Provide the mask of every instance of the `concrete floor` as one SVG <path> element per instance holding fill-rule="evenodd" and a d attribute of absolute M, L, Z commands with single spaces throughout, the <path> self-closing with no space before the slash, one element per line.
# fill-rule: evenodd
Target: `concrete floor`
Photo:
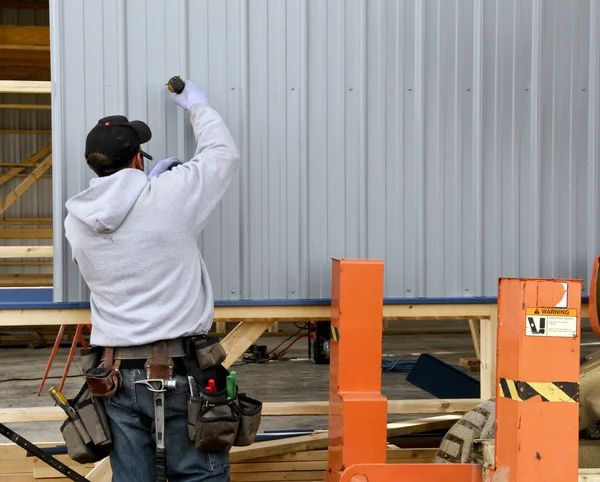
<path fill-rule="evenodd" d="M 264 401 L 324 401 L 328 399 L 329 382 L 329 365 L 314 365 L 307 357 L 307 338 L 302 338 L 288 351 L 286 359 L 265 364 L 235 364 L 241 390 Z M 53 405 L 47 389 L 54 384 L 58 385 L 68 353 L 68 346 L 60 349 L 42 394 L 37 397 L 37 392 L 51 349 L 0 348 L 0 407 L 36 407 Z M 449 333 L 421 335 L 409 334 L 383 336 L 383 354 L 398 350 L 402 351 L 402 359 L 415 360 L 420 353 L 428 353 L 449 363 L 458 364 L 460 357 L 471 357 L 475 355 L 470 334 L 449 330 Z M 417 399 L 434 397 L 405 381 L 407 374 L 398 372 L 382 372 L 382 393 L 390 399 Z M 304 416 L 300 417 L 264 417 L 259 430 L 327 429 L 327 417 Z M 9 424 L 10 428 L 33 442 L 52 442 L 63 440 L 58 429 L 60 422 L 38 423 Z M 84 382 L 77 356 L 70 370 L 70 376 L 63 390 L 68 397 L 74 396 Z M 600 343 L 594 334 L 587 332 L 582 335 L 582 355 L 600 348 L 590 343 Z M 270 351 L 287 338 L 287 332 L 284 336 L 264 336 L 258 343 L 267 345 Z M 439 322 L 430 322 L 417 328 L 439 329 Z M 391 421 L 419 417 L 414 415 L 389 417 Z M 479 372 L 467 372 L 478 380 Z"/>

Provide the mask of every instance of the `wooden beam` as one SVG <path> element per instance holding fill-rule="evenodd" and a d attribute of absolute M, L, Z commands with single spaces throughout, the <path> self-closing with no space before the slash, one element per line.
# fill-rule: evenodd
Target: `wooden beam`
<path fill-rule="evenodd" d="M 6 197 L 0 204 L 0 214 L 4 213 L 12 204 L 17 201 L 19 197 L 25 193 L 39 178 L 42 175 L 52 166 L 52 155 L 49 155 L 46 159 L 39 164 L 30 175 L 26 178 L 10 193 Z M 50 237 L 53 237 L 50 229 Z M 47 229 L 42 231 L 48 231 Z"/>
<path fill-rule="evenodd" d="M 8 48 L 12 47 L 25 48 L 30 48 L 34 50 L 41 48 L 49 48 L 50 44 L 50 30 L 48 26 L 33 26 L 11 25 L 3 25 L 0 31 L 0 48 L 4 47 Z"/>
<path fill-rule="evenodd" d="M 53 239 L 53 234 L 52 229 L 48 228 L 0 228 L 0 239 Z M 2 202 L 0 202 L 0 208 L 1 210 L 6 199 Z"/>
<path fill-rule="evenodd" d="M 383 318 L 390 320 L 456 320 L 479 319 L 490 319 L 491 304 L 421 304 L 411 305 L 407 304 L 383 305 Z M 250 319 L 258 320 L 260 318 L 272 321 L 312 321 L 329 320 L 331 315 L 331 308 L 327 305 L 308 305 L 306 306 L 260 306 L 244 307 L 244 311 Z M 236 307 L 219 307 L 220 321 L 242 321 L 239 317 L 240 310 Z"/>
<path fill-rule="evenodd" d="M 6 266 L 4 267 L 13 266 L 52 266 L 54 262 L 50 261 L 0 261 L 0 266 Z"/>
<path fill-rule="evenodd" d="M 215 307 L 214 321 L 237 321 L 247 323 L 270 323 L 275 320 L 280 322 L 317 321 L 328 320 L 331 313 L 330 307 L 324 306 L 249 306 L 227 307 Z M 0 305 L 0 326 L 47 326 L 90 323 L 90 308 L 72 309 L 63 309 L 57 308 L 45 309 L 11 310 L 2 310 Z M 407 315 L 407 320 L 446 319 L 466 320 L 470 317 L 466 314 L 462 316 L 457 314 L 455 318 L 449 318 L 442 315 L 449 305 L 433 305 L 434 311 L 431 310 L 432 306 L 419 305 Z M 582 304 L 582 318 L 585 317 L 584 313 L 587 309 L 587 305 Z M 399 304 L 397 314 L 402 312 L 402 306 Z M 19 247 L 9 247 L 14 249 Z"/>
<path fill-rule="evenodd" d="M 24 9 L 45 10 L 49 10 L 49 5 L 48 1 L 44 2 L 19 1 L 8 1 L 0 0 L 0 8 L 13 9 Z"/>
<path fill-rule="evenodd" d="M 33 135 L 44 134 L 51 134 L 52 132 L 51 130 L 37 129 L 27 130 L 29 129 L 0 129 L 0 134 L 29 134 Z"/>
<path fill-rule="evenodd" d="M 480 378 L 481 384 L 480 397 L 486 400 L 495 397 L 496 391 L 496 367 L 497 345 L 498 313 L 497 306 L 495 303 L 491 308 L 492 315 L 490 319 L 486 320 L 481 320 L 480 335 L 480 362 Z M 582 318 L 583 316 L 583 303 L 582 305 Z"/>
<path fill-rule="evenodd" d="M 416 399 L 412 400 L 388 400 L 388 415 L 410 414 L 466 413 L 481 403 L 481 399 L 458 399 L 450 400 L 428 399 L 421 400 Z M 0 408 L 0 423 L 18 423 L 63 421 L 66 417 L 65 412 L 59 407 L 49 406 L 47 407 L 10 408 Z M 309 401 L 305 402 L 263 402 L 262 416 L 327 416 L 329 412 L 329 403 L 321 401 Z"/>
<path fill-rule="evenodd" d="M 28 110 L 51 110 L 51 104 L 0 104 L 0 109 L 7 109 Z"/>
<path fill-rule="evenodd" d="M 0 93 L 25 94 L 51 94 L 51 81 L 28 81 L 0 80 Z"/>
<path fill-rule="evenodd" d="M 270 327 L 273 321 L 263 321 L 256 323 L 240 323 L 223 339 L 221 343 L 227 354 L 227 358 L 223 363 L 224 368 L 229 368 L 248 348 L 251 345 Z"/>
<path fill-rule="evenodd" d="M 230 460 L 235 463 L 256 458 L 282 454 L 291 452 L 323 449 L 328 446 L 329 436 L 327 430 L 320 433 L 294 437 L 288 439 L 258 442 L 246 447 L 233 447 L 230 453 Z M 402 422 L 392 423 L 387 425 L 387 436 L 392 437 L 449 428 L 457 422 L 461 417 L 460 415 L 444 415 L 444 416 L 424 418 Z"/>
<path fill-rule="evenodd" d="M 52 226 L 53 222 L 53 218 L 0 218 L 0 226 Z"/>
<path fill-rule="evenodd" d="M 37 274 L 39 273 L 29 274 L 16 273 L 14 274 L 0 274 L 0 287 L 47 287 L 53 285 L 53 274 Z"/>
<path fill-rule="evenodd" d="M 0 246 L 0 259 L 5 258 L 53 258 L 53 246 Z"/>
<path fill-rule="evenodd" d="M 18 176 L 25 168 L 29 167 L 33 167 L 44 157 L 48 155 L 52 152 L 52 148 L 51 143 L 49 143 L 23 161 L 18 167 L 16 166 L 0 176 L 0 185 L 2 185 L 14 177 Z"/>
<path fill-rule="evenodd" d="M 20 173 L 13 177 L 18 178 L 25 178 L 30 174 L 24 173 Z M 52 175 L 50 174 L 45 174 L 41 176 L 40 175 L 40 179 L 52 179 Z"/>
<path fill-rule="evenodd" d="M 475 352 L 477 359 L 480 359 L 480 337 L 479 320 L 469 319 L 469 325 Z"/>

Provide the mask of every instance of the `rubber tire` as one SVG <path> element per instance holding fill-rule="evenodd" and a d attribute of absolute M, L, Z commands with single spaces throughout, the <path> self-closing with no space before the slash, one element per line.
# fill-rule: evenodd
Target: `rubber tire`
<path fill-rule="evenodd" d="M 433 463 L 469 463 L 482 464 L 481 454 L 475 450 L 473 442 L 480 439 L 495 439 L 495 398 L 482 402 L 482 403 L 468 412 L 451 427 L 444 437 L 434 458 Z"/>

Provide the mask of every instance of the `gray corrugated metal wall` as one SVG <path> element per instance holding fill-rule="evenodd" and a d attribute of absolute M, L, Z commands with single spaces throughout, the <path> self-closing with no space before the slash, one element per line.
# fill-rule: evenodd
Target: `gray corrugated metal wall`
<path fill-rule="evenodd" d="M 2 216 L 9 218 L 50 218 L 53 214 L 52 189 L 52 180 L 48 178 L 41 178 L 26 191 Z M 12 134 L 0 133 L 0 163 L 18 163 L 32 155 L 52 140 L 50 134 Z M 24 110 L 0 109 L 0 129 L 45 130 L 51 129 L 51 114 L 49 110 Z M 49 11 L 42 9 L 28 9 L 0 8 L 0 25 L 8 25 L 31 26 L 47 26 L 49 22 Z M 0 94 L 0 104 L 50 104 L 50 95 L 32 95 Z M 49 266 L 1 266 L 0 273 L 51 273 L 53 268 Z M 2 239 L 0 231 L 0 245 L 52 245 L 52 239 Z M 4 199 L 24 178 L 14 178 L 0 186 L 0 199 Z"/>
<path fill-rule="evenodd" d="M 100 116 L 117 112 L 147 120 L 155 132 L 148 149 L 157 159 L 171 155 L 189 157 L 191 136 L 187 120 L 165 96 L 165 82 L 173 73 L 189 77 L 203 85 L 232 130 L 242 154 L 242 169 L 205 230 L 201 245 L 219 299 L 319 298 L 330 295 L 330 257 L 372 257 L 386 261 L 386 297 L 468 297 L 495 294 L 498 276 L 580 277 L 587 280 L 593 256 L 600 250 L 598 218 L 598 140 L 599 20 L 598 1 L 509 0 L 169 0 L 51 0 L 53 71 L 53 119 L 56 266 L 55 285 L 57 301 L 87 299 L 87 292 L 70 260 L 61 232 L 65 199 L 86 187 L 90 176 L 82 157 L 85 134 Z"/>

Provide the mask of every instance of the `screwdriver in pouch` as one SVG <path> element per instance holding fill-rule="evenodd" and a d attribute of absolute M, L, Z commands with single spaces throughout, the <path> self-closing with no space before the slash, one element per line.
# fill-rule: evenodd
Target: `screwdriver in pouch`
<path fill-rule="evenodd" d="M 67 399 L 62 392 L 54 387 L 51 387 L 48 391 L 57 404 L 62 408 L 69 417 L 73 419 L 77 419 L 78 415 L 74 408 L 70 405 Z"/>

